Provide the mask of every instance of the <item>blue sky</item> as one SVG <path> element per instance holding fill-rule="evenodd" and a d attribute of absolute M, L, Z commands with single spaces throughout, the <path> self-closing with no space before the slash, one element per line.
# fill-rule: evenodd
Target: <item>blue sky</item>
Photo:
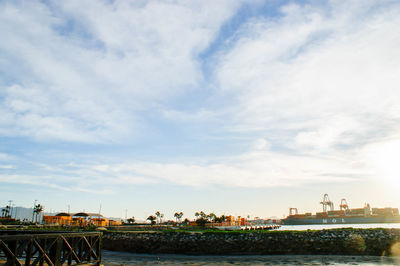
<path fill-rule="evenodd" d="M 192 217 L 196 211 L 265 217 L 283 216 L 290 207 L 298 207 L 300 211 L 317 211 L 320 198 L 327 192 L 338 205 L 341 198 L 347 198 L 350 207 L 359 207 L 366 202 L 378 207 L 390 206 L 399 207 L 400 168 L 396 160 L 400 155 L 400 52 L 400 4 L 396 1 L 227 1 L 0 1 L 0 193 L 0 202 L 14 201 L 16 205 L 30 207 L 36 198 L 48 210 L 62 211 L 71 205 L 71 211 L 97 211 L 101 203 L 103 213 L 108 216 L 133 216 L 142 220 L 159 209 L 169 219 L 175 211 L 183 211 L 186 217 Z"/>

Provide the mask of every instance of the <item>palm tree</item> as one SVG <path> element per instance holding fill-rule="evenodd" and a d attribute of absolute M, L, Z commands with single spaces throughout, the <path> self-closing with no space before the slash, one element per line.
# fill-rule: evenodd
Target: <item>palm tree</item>
<path fill-rule="evenodd" d="M 213 222 L 216 222 L 216 218 L 217 216 L 213 213 L 209 213 L 211 214 L 207 215 L 207 217 L 211 223 L 212 228 L 213 226 Z"/>
<path fill-rule="evenodd" d="M 224 215 L 219 216 L 221 217 L 215 217 L 214 220 L 216 222 L 222 223 L 223 222 L 226 220 L 226 216 Z"/>
<path fill-rule="evenodd" d="M 195 213 L 196 219 L 196 223 L 200 226 L 204 227 L 204 226 L 207 221 L 207 214 L 202 211 L 198 212 Z"/>
<path fill-rule="evenodd" d="M 155 214 L 157 218 L 157 219 L 159 222 L 157 223 L 160 223 L 161 219 L 161 217 L 160 219 L 161 215 L 160 211 L 157 211 Z"/>
<path fill-rule="evenodd" d="M 2 208 L 2 217 L 7 217 L 9 212 L 9 206 L 4 207 L 6 208 Z"/>
<path fill-rule="evenodd" d="M 39 217 L 40 217 L 40 213 L 42 212 L 44 207 L 42 205 L 38 204 L 37 204 L 34 209 L 34 213 L 36 214 L 35 221 L 36 222 L 37 222 Z"/>
<path fill-rule="evenodd" d="M 157 218 L 155 216 L 151 215 L 146 219 L 149 220 L 151 223 L 151 225 L 154 225 Z"/>
<path fill-rule="evenodd" d="M 214 213 L 210 213 L 210 214 L 206 216 L 208 217 L 210 221 L 215 221 L 216 217 L 217 217 Z"/>
<path fill-rule="evenodd" d="M 179 220 L 180 223 L 181 221 L 182 216 L 183 218 L 183 212 L 178 213 L 177 211 L 174 215 L 174 216 L 176 219 L 177 224 Z"/>
<path fill-rule="evenodd" d="M 7 205 L 4 210 L 4 217 L 6 217 L 10 216 L 10 212 L 11 208 L 9 205 Z"/>

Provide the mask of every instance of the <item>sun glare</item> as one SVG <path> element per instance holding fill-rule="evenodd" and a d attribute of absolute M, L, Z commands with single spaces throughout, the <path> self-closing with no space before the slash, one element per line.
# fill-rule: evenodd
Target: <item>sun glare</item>
<path fill-rule="evenodd" d="M 377 170 L 379 181 L 385 182 L 392 186 L 396 186 L 396 188 L 400 188 L 400 164 L 399 160 L 400 156 L 400 141 L 398 140 L 384 143 L 378 146 L 372 151 L 373 153 L 372 155 L 375 166 Z"/>

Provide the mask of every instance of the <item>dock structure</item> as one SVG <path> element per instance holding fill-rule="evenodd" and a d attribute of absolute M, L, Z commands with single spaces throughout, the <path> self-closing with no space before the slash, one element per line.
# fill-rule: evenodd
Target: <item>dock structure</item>
<path fill-rule="evenodd" d="M 0 232 L 0 265 L 48 265 L 52 266 L 65 265 L 73 265 L 82 264 L 97 265 L 101 264 L 102 232 L 85 232 L 75 233 L 32 231 L 12 231 L 6 230 Z"/>

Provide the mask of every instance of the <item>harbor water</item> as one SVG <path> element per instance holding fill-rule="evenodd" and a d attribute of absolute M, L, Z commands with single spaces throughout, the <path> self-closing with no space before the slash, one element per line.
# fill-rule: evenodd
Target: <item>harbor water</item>
<path fill-rule="evenodd" d="M 103 254 L 103 263 L 110 266 L 121 265 L 365 265 L 400 265 L 400 257 L 366 256 L 308 255 L 263 255 L 209 256 L 179 255 L 180 254 L 140 254 L 125 252 L 117 252 L 105 250 Z M 400 224 L 397 223 L 393 224 L 339 224 L 309 225 L 284 225 L 277 230 L 318 230 L 340 228 L 395 228 L 400 229 Z"/>
<path fill-rule="evenodd" d="M 226 256 L 201 256 L 187 255 L 165 254 L 138 254 L 125 252 L 103 251 L 103 264 L 106 266 L 129 265 L 202 265 L 361 265 L 365 266 L 370 265 L 400 265 L 400 258 L 372 256 L 335 256 L 331 255 L 327 256 L 317 255 L 248 255 Z"/>
<path fill-rule="evenodd" d="M 321 230 L 326 229 L 347 228 L 386 228 L 388 229 L 393 228 L 400 229 L 400 223 L 380 223 L 378 224 L 332 224 L 310 225 L 283 225 L 279 228 L 274 230 L 301 230 L 299 231 L 306 230 Z"/>

